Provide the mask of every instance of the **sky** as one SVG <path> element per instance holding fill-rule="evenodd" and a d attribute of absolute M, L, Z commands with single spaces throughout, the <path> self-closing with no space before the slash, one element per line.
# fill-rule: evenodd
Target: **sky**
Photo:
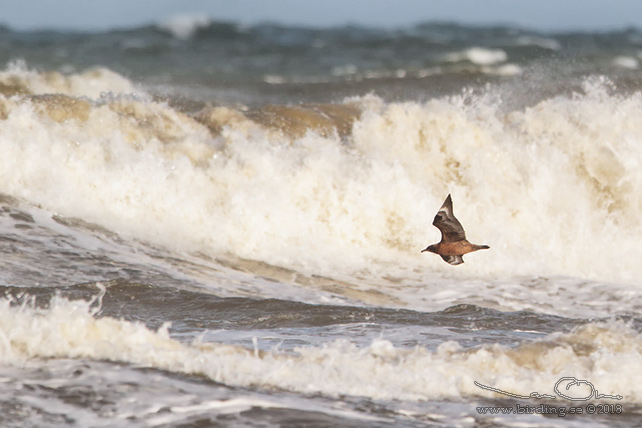
<path fill-rule="evenodd" d="M 115 28 L 125 28 L 163 21 L 177 15 L 207 15 L 215 19 L 249 24 L 264 21 L 307 26 L 327 27 L 350 23 L 371 26 L 398 27 L 431 20 L 452 21 L 469 24 L 516 24 L 522 27 L 546 31 L 599 30 L 620 29 L 632 26 L 642 27 L 642 0 L 0 0 L 0 23 L 19 30 L 42 29 L 67 29 L 100 31 Z"/>

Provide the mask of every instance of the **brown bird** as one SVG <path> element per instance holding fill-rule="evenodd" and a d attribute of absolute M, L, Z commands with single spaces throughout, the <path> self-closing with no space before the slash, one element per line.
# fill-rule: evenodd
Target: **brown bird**
<path fill-rule="evenodd" d="M 441 231 L 442 237 L 441 242 L 429 246 L 421 252 L 429 251 L 440 255 L 446 262 L 452 265 L 458 265 L 464 263 L 463 255 L 478 250 L 491 248 L 489 246 L 472 244 L 466 240 L 465 232 L 461 224 L 454 216 L 451 195 L 449 194 L 442 206 L 436 215 L 432 224 Z"/>

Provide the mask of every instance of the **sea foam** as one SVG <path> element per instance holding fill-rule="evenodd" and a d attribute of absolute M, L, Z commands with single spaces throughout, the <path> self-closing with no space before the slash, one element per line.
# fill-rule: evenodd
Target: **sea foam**
<path fill-rule="evenodd" d="M 0 363 L 19 365 L 29 358 L 86 358 L 119 362 L 188 374 L 195 374 L 230 385 L 280 389 L 305 393 L 320 393 L 327 396 L 353 395 L 385 400 L 456 399 L 462 397 L 484 397 L 507 398 L 506 394 L 481 387 L 478 384 L 508 393 L 527 396 L 534 392 L 554 396 L 557 382 L 571 372 L 578 379 L 590 382 L 598 393 L 620 398 L 605 398 L 615 403 L 642 403 L 642 375 L 637 369 L 641 363 L 642 337 L 622 322 L 589 323 L 569 333 L 557 333 L 512 348 L 497 344 L 466 350 L 453 341 L 442 343 L 435 352 L 421 347 L 409 348 L 396 347 L 383 337 L 364 347 L 340 340 L 317 346 L 301 347 L 287 353 L 274 349 L 266 351 L 222 344 L 201 342 L 183 343 L 171 338 L 166 325 L 157 331 L 150 330 L 141 324 L 106 317 L 98 318 L 99 301 L 75 301 L 54 296 L 47 309 L 38 309 L 27 303 L 16 305 L 7 299 L 0 299 Z"/>
<path fill-rule="evenodd" d="M 30 71 L 12 71 L 24 82 L 26 94 L 0 98 L 2 125 L 0 129 L 0 191 L 41 206 L 53 212 L 98 224 L 122 235 L 186 251 L 215 255 L 228 254 L 317 274 L 364 271 L 376 276 L 387 274 L 390 269 L 469 276 L 474 269 L 475 278 L 501 278 L 518 275 L 563 275 L 617 282 L 635 281 L 642 273 L 637 256 L 642 233 L 641 94 L 613 95 L 607 80 L 589 79 L 577 95 L 552 97 L 525 109 L 505 112 L 491 87 L 486 95 L 465 94 L 425 102 L 387 103 L 375 96 L 347 100 L 336 109 L 317 109 L 314 114 L 296 108 L 268 109 L 259 116 L 229 108 L 210 123 L 144 97 L 98 95 L 84 89 L 68 89 L 66 97 L 48 95 L 52 87 L 40 84 L 45 77 Z M 467 262 L 455 272 L 438 257 L 418 253 L 427 244 L 439 240 L 439 232 L 431 226 L 432 217 L 448 194 L 453 196 L 455 212 L 472 242 L 491 245 L 491 250 L 466 256 Z M 84 73 L 63 78 L 83 88 L 96 77 Z M 103 84 L 124 81 L 107 72 Z M 337 116 L 319 128 L 318 122 L 332 113 Z M 117 92 L 128 86 L 115 83 Z"/>
<path fill-rule="evenodd" d="M 159 28 L 170 32 L 175 38 L 182 40 L 186 40 L 193 36 L 199 29 L 209 26 L 213 21 L 211 17 L 203 14 L 179 14 L 181 15 L 176 15 L 157 24 Z"/>

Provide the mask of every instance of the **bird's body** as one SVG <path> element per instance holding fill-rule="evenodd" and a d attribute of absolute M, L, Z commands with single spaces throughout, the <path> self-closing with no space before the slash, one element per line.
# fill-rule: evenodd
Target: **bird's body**
<path fill-rule="evenodd" d="M 436 215 L 433 221 L 433 225 L 441 231 L 442 237 L 441 242 L 429 246 L 421 252 L 429 251 L 440 255 L 449 264 L 456 265 L 464 263 L 462 255 L 482 249 L 488 249 L 490 246 L 472 244 L 466 239 L 464 230 L 461 224 L 456 218 L 453 213 L 451 194 L 449 195 Z"/>

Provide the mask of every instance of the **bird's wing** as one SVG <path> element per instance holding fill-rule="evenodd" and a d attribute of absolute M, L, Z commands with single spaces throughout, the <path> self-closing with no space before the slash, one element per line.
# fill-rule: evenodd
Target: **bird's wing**
<path fill-rule="evenodd" d="M 453 211 L 451 195 L 448 196 L 435 217 L 432 224 L 440 230 L 442 234 L 442 241 L 447 242 L 451 242 L 460 241 L 465 239 L 465 232 L 461 224 L 454 216 Z"/>
<path fill-rule="evenodd" d="M 449 255 L 441 255 L 442 259 L 448 263 L 452 265 L 458 265 L 464 263 L 463 256 L 461 255 L 453 255 L 455 256 Z"/>

